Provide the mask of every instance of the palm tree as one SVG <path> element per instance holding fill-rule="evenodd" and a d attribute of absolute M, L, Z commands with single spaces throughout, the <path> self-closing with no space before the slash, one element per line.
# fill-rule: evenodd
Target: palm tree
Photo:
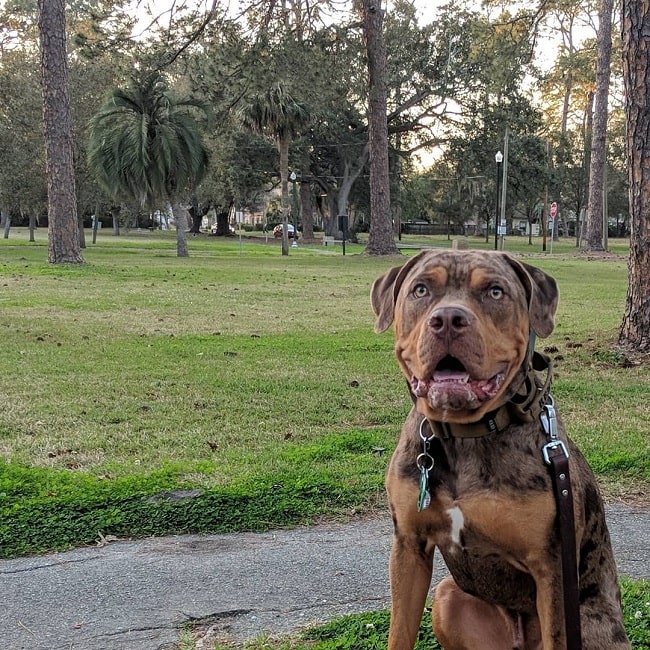
<path fill-rule="evenodd" d="M 278 148 L 280 159 L 281 200 L 283 224 L 282 245 L 282 255 L 288 255 L 288 214 L 289 208 L 288 175 L 288 157 L 290 142 L 296 134 L 310 122 L 310 116 L 306 107 L 294 99 L 286 89 L 282 83 L 276 83 L 266 92 L 256 95 L 246 104 L 241 108 L 239 114 L 243 125 L 253 133 L 270 136 L 275 142 Z"/>
<path fill-rule="evenodd" d="M 135 202 L 142 208 L 153 209 L 171 206 L 176 224 L 177 240 L 177 256 L 189 256 L 185 233 L 186 217 L 179 200 L 200 183 L 207 169 L 208 153 L 192 109 L 201 109 L 207 116 L 208 112 L 204 104 L 188 98 L 179 99 L 172 94 L 165 79 L 159 71 L 146 75 L 140 84 L 134 78 L 127 88 L 114 90 L 89 123 L 88 165 L 98 182 L 113 199 Z"/>

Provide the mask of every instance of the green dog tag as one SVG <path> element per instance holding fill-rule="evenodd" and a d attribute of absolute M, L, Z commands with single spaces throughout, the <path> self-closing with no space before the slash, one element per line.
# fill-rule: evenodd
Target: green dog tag
<path fill-rule="evenodd" d="M 419 512 L 425 510 L 429 505 L 431 501 L 431 496 L 429 491 L 428 478 L 428 469 L 424 468 L 421 469 L 421 473 L 419 485 L 419 491 L 417 507 Z"/>

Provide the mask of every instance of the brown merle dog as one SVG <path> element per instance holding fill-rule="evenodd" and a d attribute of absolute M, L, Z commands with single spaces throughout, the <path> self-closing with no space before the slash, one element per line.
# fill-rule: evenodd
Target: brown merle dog
<path fill-rule="evenodd" d="M 386 483 L 394 526 L 394 541 L 390 561 L 392 612 L 388 649 L 412 650 L 431 582 L 434 548 L 439 548 L 450 573 L 435 589 L 432 614 L 435 633 L 445 650 L 568 650 L 565 633 L 560 555 L 555 505 L 550 474 L 540 452 L 548 438 L 539 416 L 548 401 L 550 378 L 537 371 L 539 356 L 531 351 L 534 335 L 545 337 L 552 333 L 559 292 L 552 277 L 503 253 L 446 250 L 423 252 L 378 278 L 372 289 L 372 304 L 377 317 L 375 330 L 382 333 L 394 322 L 396 357 L 409 385 L 414 402 L 387 472 Z M 617 575 L 600 495 L 592 472 L 576 447 L 568 440 L 559 421 L 559 436 L 568 449 L 573 489 L 579 584 L 580 618 L 584 650 L 621 650 L 631 648 L 623 627 Z"/>

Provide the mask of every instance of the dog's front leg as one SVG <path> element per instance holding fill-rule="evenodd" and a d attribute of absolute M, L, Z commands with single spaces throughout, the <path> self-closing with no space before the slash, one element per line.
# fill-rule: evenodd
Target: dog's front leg
<path fill-rule="evenodd" d="M 389 564 L 392 600 L 391 617 L 388 645 L 388 650 L 413 650 L 431 582 L 434 550 L 433 544 L 429 544 L 426 538 L 417 534 L 407 535 L 395 533 Z"/>
<path fill-rule="evenodd" d="M 533 571 L 533 577 L 536 584 L 537 594 L 536 603 L 540 624 L 543 650 L 573 650 L 566 648 L 566 639 L 564 621 L 563 594 L 559 562 L 550 560 L 540 567 L 538 571 Z"/>

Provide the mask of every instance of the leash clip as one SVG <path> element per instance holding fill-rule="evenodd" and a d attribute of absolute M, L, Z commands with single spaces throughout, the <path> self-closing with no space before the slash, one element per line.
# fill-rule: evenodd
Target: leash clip
<path fill-rule="evenodd" d="M 550 440 L 554 441 L 558 439 L 557 426 L 557 418 L 553 399 L 551 395 L 548 395 L 549 403 L 544 405 L 541 413 L 540 414 L 540 419 L 546 433 Z"/>
<path fill-rule="evenodd" d="M 542 412 L 540 414 L 540 419 L 543 427 L 550 441 L 542 447 L 542 451 L 545 462 L 550 465 L 552 452 L 559 450 L 568 459 L 569 453 L 563 441 L 558 438 L 557 418 L 553 399 L 551 395 L 548 396 L 549 403 L 544 405 Z"/>

